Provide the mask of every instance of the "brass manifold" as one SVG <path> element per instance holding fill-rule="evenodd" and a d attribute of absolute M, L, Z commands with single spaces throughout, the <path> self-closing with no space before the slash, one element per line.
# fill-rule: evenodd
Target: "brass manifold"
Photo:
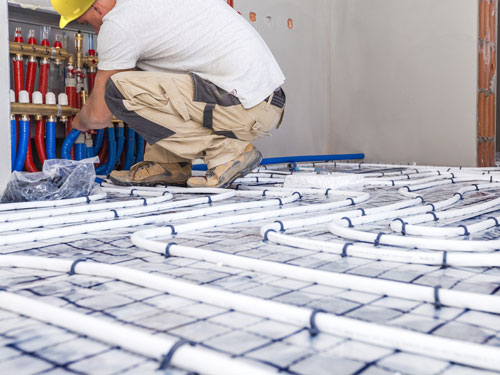
<path fill-rule="evenodd" d="M 9 50 L 12 55 L 30 56 L 55 60 L 55 61 L 68 60 L 68 63 L 73 63 L 77 58 L 75 55 L 71 54 L 66 50 L 61 48 L 50 47 L 25 43 L 13 42 L 9 42 Z M 82 65 L 92 68 L 96 68 L 98 63 L 98 56 L 78 56 L 78 60 L 81 60 Z"/>
<path fill-rule="evenodd" d="M 24 103 L 11 103 L 11 115 L 24 115 L 45 116 L 68 117 L 76 115 L 80 110 L 71 106 L 61 105 L 38 104 Z"/>
<path fill-rule="evenodd" d="M 66 117 L 70 117 L 75 115 L 79 113 L 80 109 L 69 106 L 61 105 L 35 104 L 27 103 L 11 103 L 11 115 L 36 116 L 43 116 Z M 112 123 L 121 123 L 122 121 L 116 118 L 112 118 Z"/>

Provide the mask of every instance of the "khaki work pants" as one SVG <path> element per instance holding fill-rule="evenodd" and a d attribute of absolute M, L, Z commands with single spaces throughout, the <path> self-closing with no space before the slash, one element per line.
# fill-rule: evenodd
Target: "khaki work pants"
<path fill-rule="evenodd" d="M 210 169 L 232 160 L 241 154 L 251 141 L 264 136 L 268 136 L 270 131 L 281 123 L 284 111 L 284 93 L 281 107 L 271 104 L 276 102 L 273 97 L 277 92 L 255 107 L 246 110 L 240 103 L 238 99 L 199 77 L 188 74 L 181 74 L 157 72 L 133 71 L 117 73 L 109 79 L 106 86 L 106 102 L 112 113 L 144 137 L 148 143 L 143 160 L 166 163 L 191 161 L 202 157 Z"/>

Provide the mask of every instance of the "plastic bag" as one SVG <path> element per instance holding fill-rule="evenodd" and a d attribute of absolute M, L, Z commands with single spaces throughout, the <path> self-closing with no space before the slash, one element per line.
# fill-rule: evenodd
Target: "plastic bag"
<path fill-rule="evenodd" d="M 54 159 L 46 160 L 43 166 L 43 171 L 35 173 L 17 172 L 13 172 L 1 200 L 2 203 L 34 201 L 56 200 L 74 198 L 90 195 L 93 189 L 94 181 L 96 176 L 94 167 L 94 163 L 98 162 L 100 158 L 96 157 L 77 161 L 62 159 Z"/>

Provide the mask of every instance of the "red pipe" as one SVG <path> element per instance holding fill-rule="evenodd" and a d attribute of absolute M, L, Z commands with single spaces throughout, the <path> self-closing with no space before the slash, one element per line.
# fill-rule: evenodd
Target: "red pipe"
<path fill-rule="evenodd" d="M 41 61 L 40 66 L 39 88 L 39 90 L 42 94 L 42 96 L 45 103 L 45 97 L 47 93 L 48 89 L 49 71 L 50 67 L 50 63 L 44 59 L 44 60 Z"/>
<path fill-rule="evenodd" d="M 16 97 L 16 101 L 20 100 L 19 99 L 19 92 L 23 90 L 24 90 L 23 69 L 23 60 L 21 56 L 19 60 L 17 55 L 16 56 L 13 62 L 14 66 L 14 89 Z"/>
<path fill-rule="evenodd" d="M 76 107 L 76 99 L 77 95 L 75 86 L 66 86 L 66 93 L 68 97 L 68 104 L 73 107 Z M 72 130 L 72 118 L 71 116 L 68 120 L 66 127 L 66 135 L 68 135 Z M 74 158 L 74 148 L 72 148 L 71 152 L 71 156 L 73 160 Z"/>

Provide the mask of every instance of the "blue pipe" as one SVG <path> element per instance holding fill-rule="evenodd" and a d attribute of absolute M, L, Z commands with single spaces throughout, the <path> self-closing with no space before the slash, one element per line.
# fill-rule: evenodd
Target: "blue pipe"
<path fill-rule="evenodd" d="M 28 145 L 29 140 L 30 142 L 30 127 L 29 120 L 21 120 L 19 123 L 20 127 L 19 132 L 19 141 L 18 148 L 15 161 L 14 170 L 17 171 L 22 171 L 23 169 L 27 153 Z"/>
<path fill-rule="evenodd" d="M 123 170 L 130 170 L 133 164 L 134 159 L 135 147 L 135 132 L 133 129 L 129 128 L 127 130 L 127 145 Z"/>
<path fill-rule="evenodd" d="M 96 156 L 99 152 L 101 148 L 103 143 L 105 129 L 98 129 L 97 132 L 94 142 L 93 152 L 93 156 Z"/>
<path fill-rule="evenodd" d="M 120 159 L 124 148 L 125 140 L 125 136 L 124 127 L 117 127 L 116 129 L 117 143 L 117 150 L 115 158 L 115 165 Z"/>
<path fill-rule="evenodd" d="M 108 151 L 108 160 L 103 164 L 100 167 L 96 168 L 96 175 L 107 175 L 112 172 L 116 163 L 116 158 L 115 160 L 117 146 L 115 136 L 115 131 L 114 127 L 108 127 L 106 131 L 107 131 Z"/>
<path fill-rule="evenodd" d="M 145 145 L 145 141 L 143 137 L 137 133 L 136 135 L 137 137 L 136 156 L 135 163 L 138 163 L 143 161 L 144 159 Z"/>
<path fill-rule="evenodd" d="M 92 158 L 94 155 L 94 148 L 92 147 L 86 147 L 86 158 Z"/>
<path fill-rule="evenodd" d="M 11 170 L 14 171 L 15 167 L 17 148 L 17 122 L 15 118 L 11 120 Z"/>
<path fill-rule="evenodd" d="M 56 122 L 47 122 L 46 125 L 46 137 L 45 141 L 46 143 L 46 147 L 47 159 L 55 159 L 57 158 L 56 153 Z"/>
<path fill-rule="evenodd" d="M 79 161 L 85 158 L 86 154 L 86 148 L 84 143 L 76 143 L 75 146 L 75 160 Z"/>
<path fill-rule="evenodd" d="M 270 158 L 266 158 L 262 160 L 260 165 L 280 164 L 287 163 L 310 162 L 326 162 L 331 161 L 354 160 L 361 160 L 365 158 L 365 156 L 362 152 L 358 154 L 349 154 L 317 155 L 295 156 L 284 157 Z M 198 165 L 193 165 L 193 170 L 204 171 L 208 170 L 206 164 L 200 164 Z"/>
<path fill-rule="evenodd" d="M 62 147 L 62 151 L 61 153 L 62 159 L 66 159 L 71 160 L 71 150 L 74 144 L 81 133 L 79 130 L 73 129 L 67 136 L 64 141 Z"/>

